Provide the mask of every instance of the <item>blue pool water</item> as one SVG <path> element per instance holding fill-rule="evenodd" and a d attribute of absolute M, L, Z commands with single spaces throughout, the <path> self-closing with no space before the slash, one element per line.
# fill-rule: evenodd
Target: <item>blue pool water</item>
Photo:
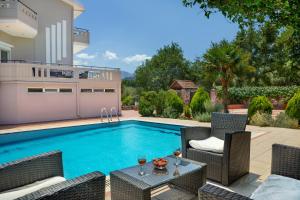
<path fill-rule="evenodd" d="M 131 166 L 137 164 L 137 159 L 138 155 L 146 155 L 148 161 L 156 157 L 161 157 L 169 155 L 177 148 L 180 147 L 180 126 L 166 125 L 161 124 L 136 121 L 127 121 L 114 123 L 52 129 L 14 133 L 0 136 L 0 163 L 6 162 L 45 152 L 56 150 L 61 150 L 63 153 L 63 159 L 65 178 L 71 178 L 94 171 L 101 171 L 107 175 L 111 171 Z"/>

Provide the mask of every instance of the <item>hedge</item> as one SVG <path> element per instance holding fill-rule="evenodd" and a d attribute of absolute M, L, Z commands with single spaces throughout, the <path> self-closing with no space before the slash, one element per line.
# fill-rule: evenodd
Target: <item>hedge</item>
<path fill-rule="evenodd" d="M 245 100 L 247 100 L 250 98 L 258 96 L 265 96 L 269 98 L 284 98 L 284 100 L 288 101 L 299 89 L 300 91 L 300 86 L 270 86 L 266 87 L 233 87 L 229 88 L 229 98 L 231 103 L 241 103 Z M 221 88 L 217 87 L 218 92 L 218 96 L 220 96 L 221 92 Z"/>

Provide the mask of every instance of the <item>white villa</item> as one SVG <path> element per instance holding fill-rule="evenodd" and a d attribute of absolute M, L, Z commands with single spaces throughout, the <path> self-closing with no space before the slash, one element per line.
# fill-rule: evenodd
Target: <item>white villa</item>
<path fill-rule="evenodd" d="M 100 116 L 100 110 L 105 107 L 108 111 L 113 108 L 121 115 L 121 81 L 120 70 L 116 68 L 99 68 L 73 65 L 73 54 L 77 53 L 85 48 L 89 46 L 89 31 L 84 29 L 74 27 L 74 20 L 84 11 L 84 7 L 75 0 L 0 0 L 0 124 L 14 124 L 58 120 L 95 117 Z"/>

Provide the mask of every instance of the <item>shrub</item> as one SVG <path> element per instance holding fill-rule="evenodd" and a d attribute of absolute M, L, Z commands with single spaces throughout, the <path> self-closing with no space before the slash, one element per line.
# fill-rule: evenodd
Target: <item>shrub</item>
<path fill-rule="evenodd" d="M 168 107 L 166 108 L 165 108 L 163 113 L 163 117 L 168 118 L 176 119 L 181 115 L 177 113 L 176 110 L 172 109 L 174 108 Z"/>
<path fill-rule="evenodd" d="M 152 91 L 148 92 L 146 92 L 142 93 L 142 94 L 139 101 L 139 113 L 143 116 L 152 116 L 155 109 L 155 100 L 157 95 L 156 92 Z"/>
<path fill-rule="evenodd" d="M 178 96 L 176 92 L 172 90 L 170 90 L 166 92 L 165 103 L 165 108 L 163 112 L 163 115 L 166 117 L 174 118 L 178 118 L 182 113 L 183 112 L 183 108 L 184 104 L 182 99 Z"/>
<path fill-rule="evenodd" d="M 204 105 L 206 112 L 210 113 L 215 112 L 221 112 L 224 108 L 225 107 L 221 104 L 217 104 L 219 103 L 213 104 L 210 100 L 206 100 L 204 103 Z"/>
<path fill-rule="evenodd" d="M 209 94 L 201 87 L 200 86 L 194 95 L 191 101 L 190 106 L 192 113 L 193 116 L 196 116 L 197 113 L 204 113 L 205 111 L 204 102 L 210 99 L 209 96 Z"/>
<path fill-rule="evenodd" d="M 248 108 L 248 115 L 251 120 L 251 117 L 258 112 L 263 113 L 271 114 L 272 112 L 273 107 L 272 104 L 267 97 L 263 96 L 257 96 L 259 97 L 255 97 L 252 99 Z"/>
<path fill-rule="evenodd" d="M 187 118 L 191 118 L 191 110 L 189 106 L 187 105 L 185 105 L 184 108 L 184 116 Z"/>
<path fill-rule="evenodd" d="M 251 98 L 258 96 L 265 96 L 271 98 L 279 98 L 290 99 L 300 88 L 300 86 L 270 86 L 266 87 L 233 87 L 229 88 L 229 98 L 231 103 L 241 103 L 244 101 L 246 101 Z M 218 96 L 220 96 L 222 91 L 221 92 L 221 88 L 217 88 Z"/>
<path fill-rule="evenodd" d="M 251 118 L 250 123 L 251 125 L 262 126 L 272 126 L 273 122 L 273 120 L 271 114 L 266 113 L 262 113 L 258 112 L 254 114 Z"/>
<path fill-rule="evenodd" d="M 165 108 L 166 100 L 166 94 L 167 92 L 162 90 L 158 92 L 155 102 L 155 107 L 156 113 L 158 116 L 162 115 Z"/>
<path fill-rule="evenodd" d="M 289 117 L 286 113 L 282 112 L 278 115 L 277 115 L 274 121 L 274 125 L 275 127 L 290 128 L 298 128 L 298 121 L 295 119 Z"/>
<path fill-rule="evenodd" d="M 294 95 L 289 101 L 286 109 L 286 113 L 289 117 L 297 119 L 299 122 L 300 120 L 300 89 L 298 92 L 294 94 Z"/>
<path fill-rule="evenodd" d="M 201 122 L 211 122 L 211 113 L 205 112 L 204 113 L 200 113 L 196 114 L 194 118 L 198 121 Z"/>
<path fill-rule="evenodd" d="M 129 95 L 129 96 L 124 97 L 122 100 L 122 105 L 127 106 L 135 105 L 134 104 L 134 98 L 133 97 Z"/>

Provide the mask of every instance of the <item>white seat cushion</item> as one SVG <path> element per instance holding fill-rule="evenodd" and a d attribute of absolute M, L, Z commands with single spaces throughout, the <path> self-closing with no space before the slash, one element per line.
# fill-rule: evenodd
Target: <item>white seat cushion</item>
<path fill-rule="evenodd" d="M 223 153 L 224 145 L 224 141 L 218 138 L 214 137 L 210 137 L 204 140 L 193 140 L 189 141 L 189 143 L 192 148 L 201 150 L 205 151 L 209 151 L 219 153 Z"/>
<path fill-rule="evenodd" d="M 278 175 L 270 175 L 255 191 L 251 196 L 252 199 L 257 200 L 299 200 L 300 198 L 300 181 L 295 179 Z"/>
<path fill-rule="evenodd" d="M 52 177 L 47 179 L 35 182 L 31 184 L 16 188 L 0 193 L 0 199 L 7 200 L 12 200 L 26 195 L 39 190 L 46 187 L 62 182 L 66 180 L 64 177 L 55 176 L 57 177 Z"/>

